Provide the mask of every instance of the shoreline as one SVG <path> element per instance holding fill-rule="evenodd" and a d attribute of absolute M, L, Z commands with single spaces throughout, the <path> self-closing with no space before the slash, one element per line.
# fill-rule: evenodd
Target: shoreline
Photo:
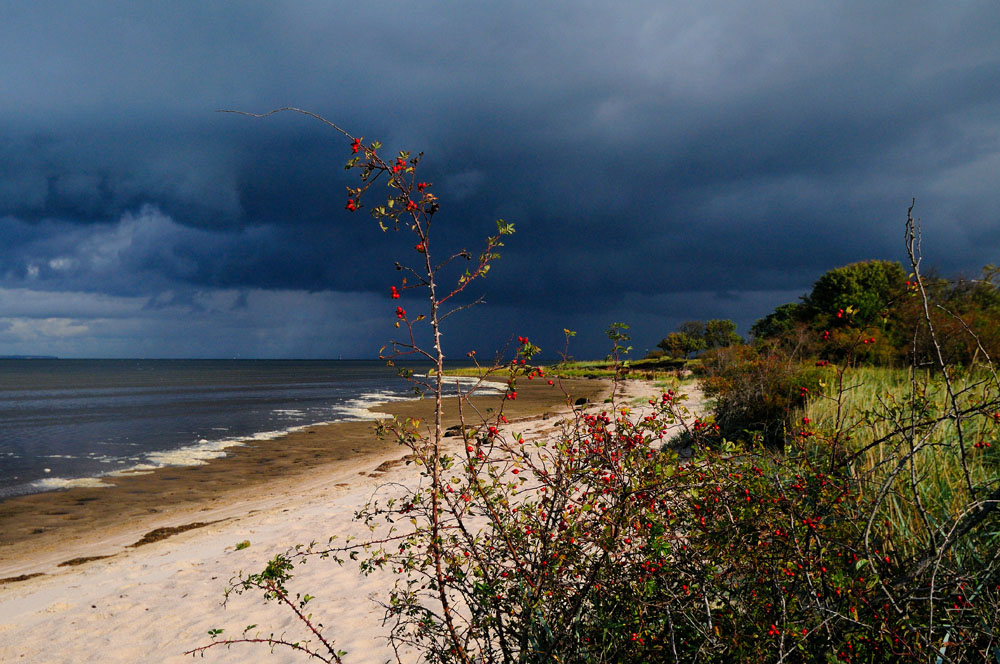
<path fill-rule="evenodd" d="M 12 417 L 12 428 L 0 437 L 0 465 L 5 468 L 0 486 L 0 500 L 70 488 L 107 486 L 116 477 L 134 475 L 164 467 L 202 465 L 206 460 L 227 455 L 227 449 L 330 423 L 373 420 L 385 415 L 371 410 L 389 402 L 415 399 L 412 388 L 381 361 L 336 362 L 322 361 L 304 370 L 300 361 L 241 360 L 170 361 L 82 360 L 84 367 L 27 371 L 22 361 L 13 372 L 0 372 L 0 390 L 6 398 L 0 411 Z M 476 378 L 455 378 L 465 389 L 476 383 Z M 483 390 L 500 390 L 504 385 L 486 380 Z M 136 407 L 146 401 L 148 408 Z"/>
<path fill-rule="evenodd" d="M 77 487 L 18 496 L 0 502 L 0 591 L 39 574 L 53 574 L 71 566 L 116 555 L 145 539 L 169 537 L 185 530 L 230 520 L 265 508 L 291 493 L 304 496 L 314 486 L 336 480 L 332 485 L 347 489 L 363 476 L 377 477 L 401 461 L 404 451 L 395 441 L 376 439 L 373 420 L 329 423 L 302 427 L 274 438 L 248 441 L 226 448 L 226 454 L 200 465 L 161 467 L 145 473 L 101 478 L 113 486 Z M 512 421 L 535 417 L 566 408 L 566 398 L 557 386 L 519 381 L 517 400 L 504 402 L 504 409 Z M 433 400 L 387 401 L 369 409 L 376 412 L 428 421 L 433 413 Z M 607 381 L 563 380 L 563 387 L 575 397 L 603 398 L 609 387 Z M 445 428 L 458 422 L 454 397 L 445 398 Z M 498 394 L 490 393 L 472 400 L 484 408 L 499 404 Z"/>
<path fill-rule="evenodd" d="M 81 661 L 123 662 L 152 661 L 174 664 L 190 661 L 184 652 L 209 643 L 208 630 L 225 629 L 224 636 L 238 636 L 245 627 L 250 636 L 266 637 L 269 632 L 299 642 L 316 639 L 286 609 L 253 593 L 223 597 L 232 577 L 261 570 L 271 558 L 299 543 L 324 542 L 329 536 L 371 538 L 367 525 L 354 519 L 355 510 L 368 502 L 398 499 L 421 482 L 419 473 L 401 463 L 405 451 L 392 444 L 390 454 L 363 456 L 355 463 L 317 467 L 293 480 L 274 481 L 244 500 L 210 508 L 212 514 L 196 513 L 175 523 L 190 529 L 163 533 L 168 536 L 137 547 L 124 547 L 112 556 L 65 567 L 19 582 L 0 585 L 0 660 L 74 664 Z M 325 633 L 352 664 L 378 664 L 399 656 L 405 661 L 420 661 L 420 653 L 405 647 L 398 653 L 388 646 L 381 604 L 399 577 L 390 570 L 362 573 L 357 563 L 315 560 L 312 564 L 298 564 L 288 585 L 289 592 L 315 595 L 308 607 L 326 625 Z M 518 412 L 506 411 L 510 423 L 501 426 L 502 435 L 521 436 L 527 442 L 557 434 L 575 409 L 595 413 L 611 408 L 602 400 L 611 390 L 607 381 L 564 381 L 574 397 L 587 390 L 596 396 L 581 408 L 560 399 L 557 409 L 550 392 L 534 399 L 525 398 L 541 386 L 518 384 Z M 206 661 L 233 664 L 248 661 L 301 662 L 301 653 L 238 644 L 204 653 Z M 639 417 L 649 408 L 648 400 L 663 393 L 651 381 L 627 381 L 616 393 L 616 405 L 631 407 Z M 447 437 L 444 444 L 447 452 L 461 448 L 461 438 Z M 702 406 L 695 387 L 693 407 Z M 501 403 L 494 396 L 488 405 Z"/>

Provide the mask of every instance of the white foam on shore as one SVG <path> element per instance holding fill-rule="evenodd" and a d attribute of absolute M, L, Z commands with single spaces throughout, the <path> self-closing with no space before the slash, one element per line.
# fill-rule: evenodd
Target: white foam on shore
<path fill-rule="evenodd" d="M 195 443 L 175 449 L 151 452 L 140 457 L 130 457 L 137 462 L 129 466 L 102 473 L 95 476 L 74 479 L 58 477 L 45 478 L 31 483 L 32 487 L 45 491 L 81 487 L 110 487 L 114 484 L 101 480 L 107 478 L 148 474 L 159 468 L 170 466 L 193 466 L 206 464 L 211 460 L 226 456 L 228 448 L 242 446 L 253 442 L 277 439 L 287 434 L 319 426 L 341 422 L 370 421 L 392 417 L 388 414 L 372 410 L 376 406 L 382 403 L 411 400 L 413 396 L 403 396 L 385 392 L 367 392 L 340 405 L 332 406 L 329 412 L 329 419 L 308 424 L 291 426 L 284 429 L 216 440 L 201 439 Z M 275 410 L 274 413 L 284 415 L 305 415 L 304 410 Z M 119 460 L 105 457 L 96 460 L 107 462 Z M 226 430 L 219 427 L 212 430 Z M 63 455 L 50 455 L 58 458 Z"/>
<path fill-rule="evenodd" d="M 372 408 L 383 403 L 411 400 L 415 397 L 395 395 L 383 392 L 368 392 L 348 401 L 344 404 L 334 408 L 335 419 L 321 424 L 327 424 L 339 421 L 372 421 L 392 417 L 387 413 L 372 410 Z"/>
<path fill-rule="evenodd" d="M 197 443 L 172 450 L 153 452 L 146 455 L 146 464 L 154 467 L 175 466 L 190 466 L 206 464 L 209 460 L 226 456 L 225 450 L 230 447 L 241 446 L 254 441 L 270 440 L 278 438 L 286 434 L 289 430 L 279 430 L 266 432 L 235 438 L 227 438 L 213 441 L 201 438 Z"/>
<path fill-rule="evenodd" d="M 126 477 L 133 476 L 152 474 L 158 467 L 147 464 L 139 464 L 125 469 L 117 470 L 109 472 L 104 476 L 111 477 Z"/>
<path fill-rule="evenodd" d="M 387 413 L 372 409 L 383 403 L 413 400 L 414 396 L 377 391 L 364 393 L 342 404 L 331 407 L 328 419 L 311 423 L 292 426 L 279 430 L 256 433 L 248 436 L 232 437 L 215 440 L 201 439 L 195 443 L 172 450 L 156 451 L 137 458 L 132 457 L 136 462 L 129 466 L 102 473 L 95 476 L 74 479 L 58 477 L 46 478 L 32 482 L 31 486 L 44 491 L 80 487 L 92 488 L 114 486 L 101 478 L 108 478 L 147 474 L 159 468 L 170 466 L 193 466 L 206 464 L 211 460 L 226 456 L 228 448 L 241 446 L 257 441 L 273 440 L 290 433 L 339 422 L 373 421 L 393 417 Z M 446 394 L 453 393 L 456 383 L 464 389 L 473 388 L 480 380 L 473 377 L 445 377 Z M 504 384 L 493 381 L 483 381 L 477 389 L 476 393 L 499 394 L 504 392 Z M 276 414 L 300 418 L 307 413 L 299 410 L 274 410 Z M 105 457 L 96 459 L 106 463 L 121 460 Z M 63 454 L 49 456 L 63 458 Z M 416 376 L 424 380 L 428 376 Z M 218 431 L 226 428 L 212 428 Z"/>
<path fill-rule="evenodd" d="M 72 478 L 52 477 L 34 481 L 31 486 L 46 490 L 50 490 L 76 488 L 88 488 L 109 487 L 113 485 L 104 481 L 99 477 Z"/>
<path fill-rule="evenodd" d="M 465 376 L 448 376 L 446 375 L 443 380 L 446 395 L 453 394 L 452 392 L 457 384 L 462 390 L 463 394 L 467 395 L 469 390 L 475 387 L 475 392 L 480 395 L 487 394 L 502 394 L 507 390 L 502 378 L 495 376 L 487 378 L 481 379 L 477 377 Z M 425 374 L 414 374 L 414 377 L 429 382 L 433 381 L 433 377 L 429 377 Z"/>

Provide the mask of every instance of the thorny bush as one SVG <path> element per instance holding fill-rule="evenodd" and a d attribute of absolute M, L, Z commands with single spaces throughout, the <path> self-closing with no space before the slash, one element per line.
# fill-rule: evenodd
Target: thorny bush
<path fill-rule="evenodd" d="M 395 313 L 408 338 L 391 344 L 386 357 L 415 353 L 432 361 L 438 370 L 426 384 L 437 406 L 433 428 L 395 419 L 383 427 L 413 454 L 421 478 L 399 499 L 368 503 L 357 514 L 378 533 L 365 542 L 296 547 L 270 561 L 263 572 L 235 578 L 232 592 L 257 591 L 289 608 L 301 622 L 309 639 L 248 633 L 228 639 L 212 629 L 212 642 L 188 652 L 202 655 L 216 646 L 252 642 L 291 648 L 320 661 L 341 662 L 346 656 L 304 608 L 311 598 L 288 590 L 296 564 L 310 557 L 359 560 L 362 573 L 384 570 L 397 580 L 383 605 L 398 660 L 408 645 L 428 662 L 793 662 L 1000 661 L 1000 586 L 996 480 L 970 488 L 961 510 L 931 516 L 918 491 L 926 478 L 909 472 L 931 429 L 987 416 L 1000 421 L 999 384 L 989 365 L 984 366 L 984 390 L 974 404 L 953 393 L 943 410 L 930 409 L 914 388 L 896 425 L 874 443 L 896 451 L 886 463 L 861 468 L 843 416 L 822 430 L 803 420 L 780 449 L 726 440 L 709 420 L 689 425 L 682 396 L 668 391 L 639 408 L 618 402 L 615 390 L 604 410 L 575 410 L 554 433 L 529 441 L 508 432 L 502 404 L 516 398 L 517 381 L 527 376 L 551 380 L 532 360 L 539 348 L 519 337 L 515 357 L 480 367 L 482 377 L 504 372 L 508 386 L 498 408 L 464 423 L 458 452 L 444 447 L 441 423 L 444 355 L 440 343 L 441 305 L 486 273 L 511 225 L 501 222 L 477 260 L 464 251 L 440 264 L 432 263 L 431 224 L 440 204 L 416 175 L 419 156 L 382 157 L 379 143 L 366 143 L 319 117 L 348 138 L 354 155 L 347 167 L 360 170 L 361 186 L 348 189 L 347 210 L 361 210 L 377 179 L 389 185 L 389 198 L 369 210 L 382 227 L 412 231 L 419 268 L 400 266 L 411 279 L 390 292 L 420 288 L 427 296 L 427 313 L 414 318 L 400 306 Z M 922 535 L 897 529 L 885 507 L 890 494 L 896 509 L 914 510 L 930 520 Z M 472 263 L 446 295 L 439 293 L 439 270 L 455 258 Z M 961 435 L 936 445 L 960 450 L 966 465 L 986 462 Z M 670 425 L 682 426 L 691 449 L 683 456 L 663 443 Z M 434 345 L 427 351 L 414 342 L 413 325 L 427 321 Z M 625 326 L 610 329 L 616 362 L 627 352 Z M 834 379 L 827 395 L 800 392 L 800 399 L 840 399 L 847 387 Z M 914 250 L 916 228 L 908 218 L 907 245 Z M 910 254 L 919 285 L 919 246 Z"/>

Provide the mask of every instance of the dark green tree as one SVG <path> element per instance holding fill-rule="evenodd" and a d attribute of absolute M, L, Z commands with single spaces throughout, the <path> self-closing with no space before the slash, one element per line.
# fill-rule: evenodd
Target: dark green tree
<path fill-rule="evenodd" d="M 713 319 L 705 322 L 704 335 L 705 346 L 709 349 L 725 347 L 742 343 L 742 339 L 736 331 L 737 327 L 736 323 L 731 320 L 725 319 Z"/>
<path fill-rule="evenodd" d="M 673 332 L 658 343 L 658 347 L 665 351 L 673 358 L 686 358 L 692 353 L 705 349 L 705 343 L 703 338 L 698 338 L 682 332 Z"/>
<path fill-rule="evenodd" d="M 779 306 L 771 313 L 755 322 L 750 331 L 751 337 L 755 340 L 778 337 L 787 334 L 794 328 L 796 324 L 805 320 L 808 314 L 808 309 L 802 303 L 788 303 Z"/>
<path fill-rule="evenodd" d="M 892 300 L 898 297 L 905 291 L 906 273 L 899 262 L 881 260 L 868 260 L 829 270 L 816 281 L 809 295 L 803 298 L 805 304 L 811 311 L 811 317 L 815 319 L 823 315 L 833 315 L 852 306 L 857 320 L 872 323 Z"/>
<path fill-rule="evenodd" d="M 692 320 L 681 323 L 677 328 L 677 332 L 687 335 L 696 340 L 704 340 L 705 336 L 706 325 L 704 321 L 698 320 Z"/>

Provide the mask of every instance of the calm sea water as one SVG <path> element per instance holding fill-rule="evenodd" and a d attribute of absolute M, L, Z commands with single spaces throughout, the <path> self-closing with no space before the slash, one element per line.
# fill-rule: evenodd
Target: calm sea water
<path fill-rule="evenodd" d="M 413 397 L 410 385 L 380 361 L 158 360 L 0 360 L 0 498 L 72 486 L 99 485 L 102 477 L 167 465 L 189 465 L 226 454 L 225 449 L 242 441 L 275 437 L 294 428 L 318 423 L 375 418 L 367 408 L 379 402 Z"/>

